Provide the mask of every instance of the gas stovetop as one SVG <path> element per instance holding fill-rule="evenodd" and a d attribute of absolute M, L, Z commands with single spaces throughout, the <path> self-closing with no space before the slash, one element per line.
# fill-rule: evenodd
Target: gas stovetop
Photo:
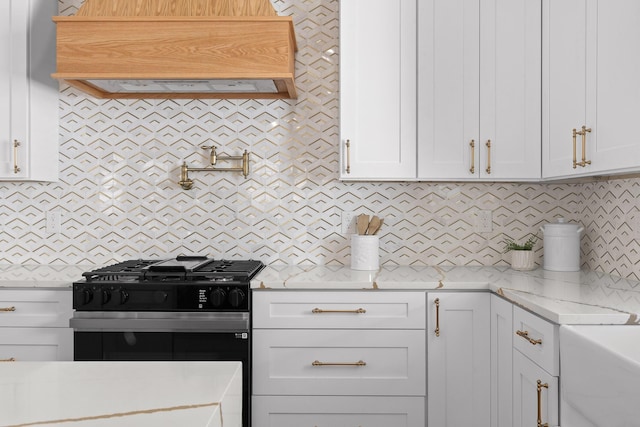
<path fill-rule="evenodd" d="M 73 283 L 73 305 L 76 310 L 91 311 L 248 311 L 249 283 L 264 267 L 263 262 L 252 260 L 223 260 L 204 257 L 184 256 L 178 258 L 159 260 L 130 260 L 83 273 L 84 280 Z"/>

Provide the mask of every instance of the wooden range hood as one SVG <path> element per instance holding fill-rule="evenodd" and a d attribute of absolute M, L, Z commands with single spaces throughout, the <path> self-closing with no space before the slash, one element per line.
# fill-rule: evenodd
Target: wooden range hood
<path fill-rule="evenodd" d="M 239 98 L 272 99 L 297 97 L 294 81 L 294 56 L 297 49 L 292 18 L 278 16 L 269 0 L 86 0 L 75 16 L 66 17 L 62 16 L 52 17 L 57 27 L 57 72 L 51 76 L 98 98 Z"/>

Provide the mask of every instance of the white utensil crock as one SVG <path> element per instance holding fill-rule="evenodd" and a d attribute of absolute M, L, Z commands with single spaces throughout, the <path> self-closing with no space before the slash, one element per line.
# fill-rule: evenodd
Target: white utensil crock
<path fill-rule="evenodd" d="M 569 223 L 563 218 L 558 218 L 555 222 L 543 225 L 540 229 L 543 233 L 543 267 L 545 270 L 558 271 L 580 271 L 580 242 L 581 234 L 584 228 L 578 224 Z"/>
<path fill-rule="evenodd" d="M 351 269 L 356 270 L 377 270 L 379 267 L 379 237 L 376 235 L 363 235 L 353 234 L 351 238 Z"/>

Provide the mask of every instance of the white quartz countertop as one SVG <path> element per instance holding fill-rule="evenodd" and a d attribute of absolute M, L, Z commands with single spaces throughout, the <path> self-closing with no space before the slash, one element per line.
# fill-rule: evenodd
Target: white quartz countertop
<path fill-rule="evenodd" d="M 365 289 L 378 290 L 430 290 L 437 291 L 480 290 L 491 291 L 514 303 L 558 324 L 631 324 L 640 325 L 640 282 L 625 279 L 602 273 L 584 271 L 574 272 L 556 272 L 539 269 L 525 272 L 513 270 L 508 267 L 451 267 L 431 266 L 427 267 L 385 266 L 376 271 L 358 271 L 342 266 L 285 266 L 271 265 L 264 269 L 251 283 L 253 289 L 292 290 L 316 289 L 343 290 Z"/>
<path fill-rule="evenodd" d="M 120 362 L 13 362 L 0 364 L 0 427 L 19 427 L 36 426 L 59 427 L 120 427 L 125 426 L 148 427 L 237 427 L 241 427 L 242 385 L 241 362 Z"/>

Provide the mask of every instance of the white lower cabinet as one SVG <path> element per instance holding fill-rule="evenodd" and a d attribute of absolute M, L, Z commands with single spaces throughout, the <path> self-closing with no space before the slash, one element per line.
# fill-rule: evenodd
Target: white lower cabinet
<path fill-rule="evenodd" d="M 428 318 L 427 325 L 428 371 L 428 427 L 460 427 L 465 426 L 486 427 L 490 425 L 490 308 L 490 294 L 482 292 L 432 292 L 427 295 Z"/>
<path fill-rule="evenodd" d="M 426 366 L 425 319 L 425 292 L 394 292 L 268 291 L 253 291 L 252 402 L 252 423 L 254 427 L 279 426 L 392 426 L 425 427 Z M 387 325 L 380 320 L 385 318 L 391 319 Z M 288 325 L 285 319 L 288 315 L 291 319 Z"/>
<path fill-rule="evenodd" d="M 495 295 L 491 295 L 491 427 L 512 427 L 513 419 L 513 335 L 513 310 L 512 303 Z"/>
<path fill-rule="evenodd" d="M 513 423 L 513 427 L 525 427 L 558 426 L 559 420 L 559 355 L 558 326 L 518 307 L 513 307 Z"/>
<path fill-rule="evenodd" d="M 68 325 L 69 320 L 72 316 L 72 297 L 69 289 L 28 289 L 0 289 L 0 361 L 65 361 L 73 360 L 73 331 Z"/>
<path fill-rule="evenodd" d="M 557 426 L 559 421 L 558 408 L 559 404 L 558 385 L 558 377 L 551 375 L 522 354 L 518 350 L 514 350 L 513 367 L 513 427 L 524 427 Z"/>
<path fill-rule="evenodd" d="M 253 396 L 253 426 L 260 427 L 299 427 L 303 426 L 316 427 L 404 427 L 425 426 L 424 397 L 377 397 L 293 396 Z"/>

